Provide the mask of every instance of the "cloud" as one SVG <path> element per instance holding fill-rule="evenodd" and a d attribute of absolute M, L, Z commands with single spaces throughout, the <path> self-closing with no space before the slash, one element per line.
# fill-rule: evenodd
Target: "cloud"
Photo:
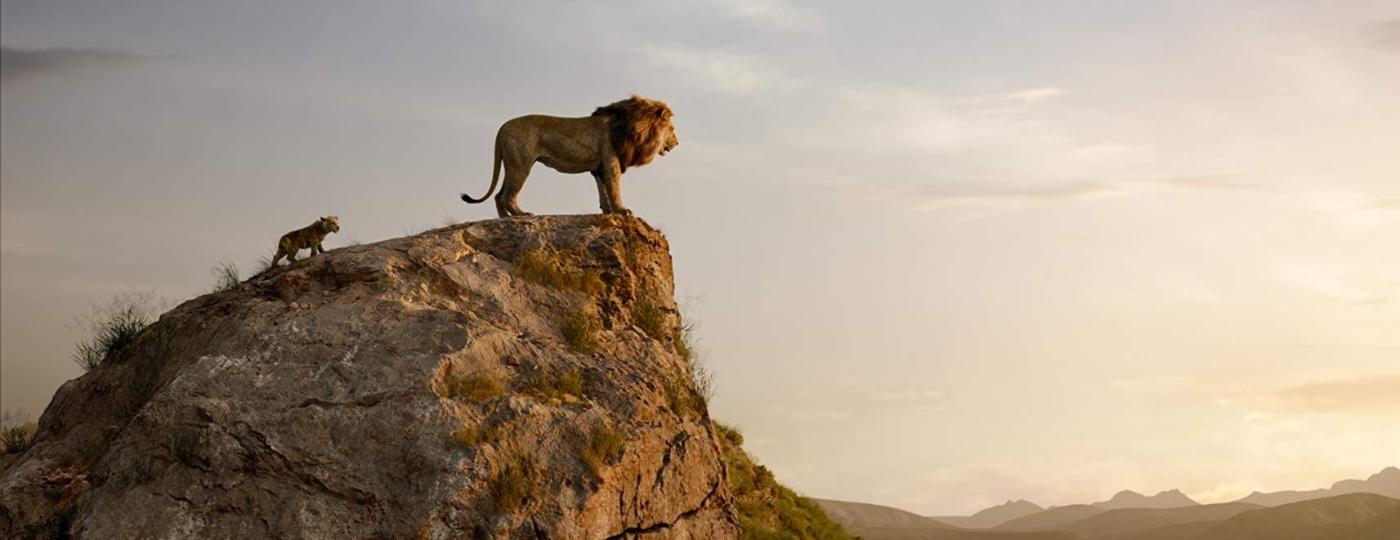
<path fill-rule="evenodd" d="M 896 390 L 885 389 L 872 391 L 869 395 L 869 399 L 879 402 L 912 403 L 916 402 L 941 401 L 945 395 L 942 391 L 927 389 L 908 389 Z"/>
<path fill-rule="evenodd" d="M 1307 412 L 1342 413 L 1365 412 L 1393 412 L 1400 411 L 1400 375 L 1383 375 L 1377 376 L 1313 383 L 1296 386 L 1275 393 L 1272 397 L 1290 409 Z"/>
<path fill-rule="evenodd" d="M 824 20 L 816 12 L 796 6 L 784 0 L 719 0 L 715 4 L 729 16 L 747 21 L 762 27 L 785 31 L 806 30 L 815 30 L 824 27 Z"/>
<path fill-rule="evenodd" d="M 1282 269 L 1279 276 L 1284 283 L 1298 287 L 1320 296 L 1358 305 L 1381 305 L 1388 302 L 1388 298 L 1383 294 L 1358 287 L 1354 278 L 1356 272 L 1351 269 L 1319 264 L 1312 262 L 1292 264 Z"/>
<path fill-rule="evenodd" d="M 1395 198 L 1379 199 L 1369 202 L 1357 208 L 1360 210 L 1400 210 L 1400 197 Z"/>
<path fill-rule="evenodd" d="M 702 89 L 740 96 L 746 96 L 769 90 L 789 88 L 796 83 L 777 70 L 769 68 L 750 56 L 714 51 L 706 51 L 674 47 L 647 47 L 641 51 L 655 67 L 674 71 Z"/>
<path fill-rule="evenodd" d="M 964 107 L 1013 106 L 1031 105 L 1064 95 L 1068 92 L 1060 87 L 1044 86 L 1046 87 L 1030 87 L 1007 91 L 986 93 L 952 97 L 949 101 Z"/>
<path fill-rule="evenodd" d="M 1391 19 L 1370 25 L 1367 29 L 1367 33 L 1373 44 L 1377 47 L 1386 50 L 1400 52 L 1400 19 Z"/>
<path fill-rule="evenodd" d="M 1033 187 L 999 187 L 995 188 L 976 186 L 901 189 L 897 188 L 859 187 L 867 198 L 899 202 L 918 209 L 931 210 L 965 207 L 981 208 L 1000 207 L 1015 207 L 1073 202 L 1106 196 L 1153 190 L 1185 191 L 1258 190 L 1259 186 L 1239 182 L 1222 176 L 1203 176 L 1199 177 L 1169 177 L 1111 183 L 1099 181 L 1077 181 Z"/>
<path fill-rule="evenodd" d="M 93 67 L 114 66 L 134 63 L 143 60 L 143 56 L 125 51 L 111 49 L 91 48 L 82 49 L 64 48 L 26 49 L 22 48 L 0 47 L 0 81 L 9 81 L 40 77 Z"/>

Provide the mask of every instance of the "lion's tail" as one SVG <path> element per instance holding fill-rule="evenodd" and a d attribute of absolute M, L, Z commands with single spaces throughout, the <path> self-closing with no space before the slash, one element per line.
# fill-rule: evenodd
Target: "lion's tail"
<path fill-rule="evenodd" d="M 479 199 L 475 199 L 465 193 L 461 193 L 461 199 L 467 203 L 474 204 L 483 202 L 490 198 L 497 187 L 502 165 L 502 155 L 499 142 L 496 143 L 494 151 L 494 159 L 493 172 L 490 186 L 487 193 Z"/>

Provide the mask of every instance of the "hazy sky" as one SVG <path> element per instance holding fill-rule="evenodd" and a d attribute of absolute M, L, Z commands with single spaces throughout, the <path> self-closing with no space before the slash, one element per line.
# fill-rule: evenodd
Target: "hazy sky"
<path fill-rule="evenodd" d="M 1058 505 L 1105 499 L 1120 488 L 1151 492 L 1177 487 L 1202 501 L 1224 501 L 1258 489 L 1312 488 L 1400 463 L 1400 226 L 1400 9 L 1394 2 L 1173 1 L 821 3 L 747 0 L 660 2 L 242 2 L 4 1 L 0 214 L 0 405 L 38 415 L 58 385 L 80 373 L 70 361 L 75 317 L 122 291 L 149 290 L 176 303 L 207 290 L 220 260 L 251 268 L 282 233 L 326 214 L 339 214 L 344 229 L 327 244 L 387 239 L 454 220 L 494 218 L 490 205 L 464 206 L 457 192 L 482 193 L 489 181 L 491 144 L 498 123 L 526 112 L 577 116 L 634 92 L 670 102 L 682 146 L 624 178 L 626 203 L 670 237 L 681 293 L 718 381 L 713 416 L 742 427 L 750 450 L 785 482 L 806 495 L 890 504 L 921 513 L 966 512 L 1013 497 Z M 592 178 L 535 169 L 521 206 L 543 214 L 596 212 Z"/>

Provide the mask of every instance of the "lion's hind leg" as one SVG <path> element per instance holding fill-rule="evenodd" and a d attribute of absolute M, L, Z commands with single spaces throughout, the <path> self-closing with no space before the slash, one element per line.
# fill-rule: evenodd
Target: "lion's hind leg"
<path fill-rule="evenodd" d="M 496 205 L 499 217 L 520 216 L 530 216 L 534 214 L 523 211 L 518 204 L 518 196 L 522 190 L 523 186 L 529 175 L 534 162 L 526 160 L 512 160 L 506 164 L 505 178 L 501 190 L 495 198 Z"/>
<path fill-rule="evenodd" d="M 287 256 L 289 251 L 294 255 L 296 250 L 290 248 L 290 242 L 287 237 L 283 237 L 278 243 L 277 249 L 268 267 L 269 268 L 275 268 L 280 260 Z"/>

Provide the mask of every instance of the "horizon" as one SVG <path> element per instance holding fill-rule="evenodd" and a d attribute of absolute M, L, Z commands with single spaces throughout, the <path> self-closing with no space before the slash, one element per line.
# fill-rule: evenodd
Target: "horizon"
<path fill-rule="evenodd" d="M 1299 2 L 1094 2 L 1060 5 L 699 1 L 641 4 L 427 2 L 411 8 L 356 1 L 330 9 L 275 2 L 170 6 L 152 0 L 101 2 L 6 1 L 0 8 L 3 53 L 0 141 L 0 409 L 38 416 L 61 383 L 82 373 L 71 361 L 78 319 L 119 293 L 148 290 L 174 304 L 209 291 L 215 265 L 234 262 L 248 275 L 281 235 L 326 214 L 340 216 L 342 230 L 325 241 L 328 249 L 398 237 L 442 224 L 495 218 L 491 205 L 463 205 L 457 193 L 482 194 L 491 178 L 491 141 L 500 123 L 523 114 L 578 116 L 634 93 L 670 103 L 681 145 L 622 179 L 626 206 L 668 235 L 678 294 L 716 379 L 712 417 L 739 426 L 755 458 L 803 496 L 889 505 L 924 515 L 965 515 L 1009 500 L 1048 506 L 1104 501 L 1122 489 L 1150 495 L 1175 488 L 1202 504 L 1234 500 L 1256 491 L 1311 490 L 1395 466 L 1400 411 L 1400 158 L 1400 8 L 1379 0 L 1328 6 Z M 592 179 L 535 167 L 520 204 L 539 215 L 598 212 Z"/>

